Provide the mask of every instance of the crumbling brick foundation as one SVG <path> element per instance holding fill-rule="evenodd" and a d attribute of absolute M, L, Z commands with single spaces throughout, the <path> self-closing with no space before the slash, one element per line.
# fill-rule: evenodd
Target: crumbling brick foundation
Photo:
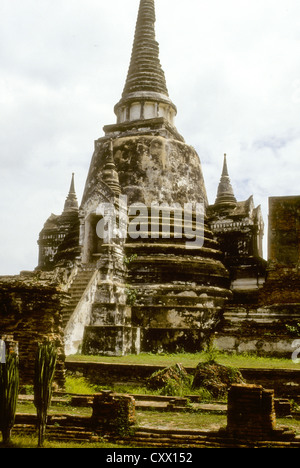
<path fill-rule="evenodd" d="M 25 276 L 0 277 L 0 335 L 7 338 L 3 339 L 8 344 L 13 341 L 17 343 L 19 357 L 20 385 L 33 385 L 35 358 L 38 344 L 46 340 L 50 340 L 57 346 L 58 356 L 56 367 L 55 382 L 60 388 L 64 386 L 65 378 L 64 359 L 65 361 L 62 321 L 62 309 L 67 300 L 66 295 L 53 283 L 48 279 L 43 281 L 36 275 Z"/>
<path fill-rule="evenodd" d="M 118 433 L 126 431 L 135 423 L 135 400 L 132 396 L 128 395 L 114 393 L 111 391 L 103 391 L 103 392 L 95 395 L 94 398 L 93 403 L 92 424 L 95 428 L 110 432 L 118 432 Z"/>
<path fill-rule="evenodd" d="M 228 393 L 228 404 L 227 431 L 231 436 L 235 436 L 239 438 L 262 440 L 271 435 L 276 428 L 276 418 L 274 400 L 274 390 L 267 390 L 259 385 L 242 385 L 238 384 L 232 386 Z"/>

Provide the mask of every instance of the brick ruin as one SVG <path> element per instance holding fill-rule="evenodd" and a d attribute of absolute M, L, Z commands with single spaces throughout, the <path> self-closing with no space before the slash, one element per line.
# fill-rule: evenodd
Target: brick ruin
<path fill-rule="evenodd" d="M 293 336 L 286 326 L 295 327 L 300 323 L 299 266 L 299 229 L 300 197 L 270 197 L 269 214 L 269 261 L 263 259 L 262 246 L 264 223 L 260 207 L 256 207 L 252 195 L 242 201 L 237 200 L 230 180 L 226 155 L 215 202 L 209 205 L 199 156 L 178 132 L 174 123 L 177 110 L 169 95 L 159 56 L 159 47 L 155 37 L 155 0 L 141 0 L 139 10 L 129 69 L 121 98 L 115 107 L 116 123 L 104 127 L 104 135 L 95 141 L 95 146 L 81 203 L 77 202 L 73 174 L 69 192 L 61 215 L 50 215 L 39 236 L 39 260 L 37 270 L 31 273 L 31 280 L 20 276 L 0 280 L 1 332 L 13 334 L 26 358 L 40 336 L 54 336 L 63 355 L 83 351 L 88 354 L 121 355 L 143 351 L 155 352 L 200 351 L 211 333 L 216 332 L 216 345 L 221 349 L 233 352 L 257 352 L 263 354 L 291 355 Z M 201 245 L 187 245 L 190 239 L 185 231 L 178 235 L 182 220 L 182 206 L 189 205 L 189 227 L 194 229 L 197 224 L 196 205 L 203 206 L 203 227 Z M 107 239 L 109 227 L 105 222 L 104 206 L 117 213 L 118 226 L 113 225 L 114 235 Z M 136 221 L 136 236 L 121 234 L 120 221 L 125 216 L 128 222 Z M 68 304 L 60 300 L 60 293 L 69 295 Z M 162 215 L 165 207 L 172 207 L 168 218 Z M 47 271 L 48 284 L 40 280 Z M 134 203 L 136 212 L 130 210 Z M 164 235 L 170 227 L 169 236 Z"/>
<path fill-rule="evenodd" d="M 263 280 L 258 288 L 254 289 L 248 288 L 233 289 L 233 299 L 225 308 L 222 322 L 217 339 L 218 346 L 222 349 L 235 352 L 253 352 L 263 355 L 273 355 L 290 357 L 293 351 L 292 342 L 299 337 L 300 306 L 300 196 L 290 196 L 288 197 L 269 197 L 268 260 L 265 264 Z"/>
<path fill-rule="evenodd" d="M 95 429 L 109 431 L 126 431 L 136 423 L 135 406 L 135 400 L 132 395 L 118 394 L 111 391 L 104 391 L 93 396 L 93 412 L 91 418 L 91 424 Z"/>
<path fill-rule="evenodd" d="M 265 389 L 260 386 L 252 385 L 234 385 L 229 389 L 228 395 L 227 432 L 231 435 L 239 438 L 266 439 L 272 435 L 276 428 L 276 417 L 274 399 L 274 391 Z"/>
<path fill-rule="evenodd" d="M 6 344 L 7 350 L 18 352 L 19 358 L 20 385 L 33 385 L 34 377 L 35 358 L 39 343 L 50 340 L 56 344 L 58 355 L 55 378 L 56 386 L 63 387 L 65 379 L 64 362 L 65 358 L 62 322 L 62 311 L 67 301 L 67 296 L 53 284 L 49 278 L 39 278 L 35 275 L 29 276 L 23 274 L 18 277 L 0 277 L 0 336 Z"/>
<path fill-rule="evenodd" d="M 241 440 L 255 441 L 264 440 L 295 440 L 295 432 L 286 427 L 282 426 L 277 426 L 276 421 L 277 410 L 280 415 L 280 408 L 274 398 L 274 390 L 266 389 L 259 385 L 254 385 L 236 384 L 231 386 L 228 393 L 227 425 L 226 430 L 227 436 L 235 439 L 236 441 Z"/>

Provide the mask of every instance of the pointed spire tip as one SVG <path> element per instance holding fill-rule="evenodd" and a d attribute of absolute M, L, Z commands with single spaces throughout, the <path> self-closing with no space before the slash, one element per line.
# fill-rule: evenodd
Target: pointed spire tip
<path fill-rule="evenodd" d="M 228 169 L 227 164 L 227 156 L 225 152 L 224 157 L 222 173 L 220 181 L 218 188 L 217 197 L 215 203 L 215 204 L 222 205 L 236 205 L 237 201 L 235 197 L 233 189 L 230 181 Z"/>

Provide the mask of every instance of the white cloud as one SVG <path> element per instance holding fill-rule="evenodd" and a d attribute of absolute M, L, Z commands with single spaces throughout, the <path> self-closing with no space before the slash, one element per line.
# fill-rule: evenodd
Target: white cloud
<path fill-rule="evenodd" d="M 33 269 L 37 263 L 37 237 L 50 212 L 61 213 L 72 173 L 76 173 L 77 194 L 80 201 L 93 149 L 93 141 L 103 135 L 102 126 L 114 122 L 113 106 L 120 99 L 128 68 L 139 0 L 84 0 L 2 0 L 0 7 L 0 129 L 0 164 L 1 178 L 0 193 L 1 225 L 0 274 L 13 274 L 22 269 Z M 222 166 L 223 153 L 227 153 L 232 184 L 239 199 L 246 199 L 253 193 L 255 202 L 262 205 L 266 223 L 268 196 L 299 194 L 299 174 L 300 134 L 299 126 L 300 84 L 299 44 L 300 38 L 300 3 L 295 0 L 191 0 L 156 0 L 157 23 L 156 27 L 162 62 L 171 98 L 178 107 L 177 128 L 187 142 L 196 148 L 202 162 L 209 200 L 214 203 Z"/>

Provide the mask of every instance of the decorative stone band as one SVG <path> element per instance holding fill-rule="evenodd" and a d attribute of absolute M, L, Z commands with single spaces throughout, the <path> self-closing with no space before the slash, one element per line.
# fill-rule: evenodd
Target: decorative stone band
<path fill-rule="evenodd" d="M 172 125 L 174 125 L 174 119 L 177 113 L 177 108 L 169 98 L 165 95 L 160 93 L 140 91 L 134 93 L 128 94 L 125 99 L 121 99 L 114 109 L 114 111 L 117 117 L 117 123 L 129 122 L 136 120 L 145 120 L 159 117 L 163 117 Z"/>

